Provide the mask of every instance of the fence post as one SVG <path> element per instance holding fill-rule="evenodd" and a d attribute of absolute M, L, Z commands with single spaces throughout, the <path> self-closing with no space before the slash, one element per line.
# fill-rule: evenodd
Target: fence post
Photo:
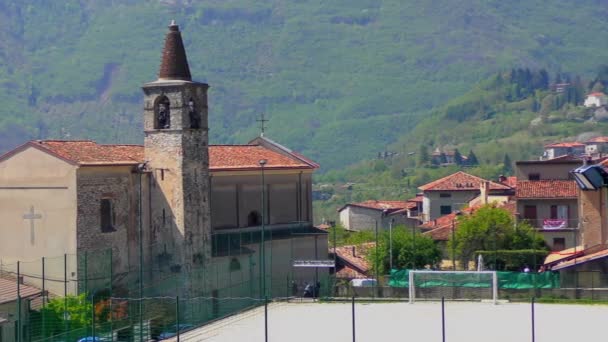
<path fill-rule="evenodd" d="M 67 337 L 68 331 L 68 320 L 67 315 L 68 317 L 67 308 L 67 300 L 68 290 L 67 269 L 67 254 L 64 254 L 64 318 L 64 326 L 65 334 Z"/>
<path fill-rule="evenodd" d="M 180 313 L 179 300 L 179 296 L 176 296 L 176 338 L 177 342 L 180 342 L 180 321 L 179 317 Z"/>
<path fill-rule="evenodd" d="M 45 311 L 45 261 L 45 257 L 41 257 L 42 275 L 42 313 L 41 317 L 42 323 L 42 335 L 43 339 L 46 338 L 46 332 Z"/>
<path fill-rule="evenodd" d="M 267 296 L 265 296 L 264 303 L 264 311 L 265 337 L 265 342 L 268 342 L 268 300 Z"/>
<path fill-rule="evenodd" d="M 17 300 L 18 310 L 17 338 L 17 342 L 21 342 L 22 322 L 21 302 L 20 289 L 20 261 L 17 261 Z"/>
<path fill-rule="evenodd" d="M 446 338 L 445 329 L 445 302 L 444 297 L 442 297 L 441 301 L 441 305 L 442 323 L 442 341 L 445 342 Z"/>
<path fill-rule="evenodd" d="M 356 340 L 356 325 L 355 316 L 356 318 L 355 311 L 355 298 L 353 295 L 352 300 L 352 341 L 355 342 Z"/>
<path fill-rule="evenodd" d="M 531 330 L 532 342 L 535 342 L 535 306 L 534 308 L 535 301 L 535 297 L 532 297 L 531 302 Z"/>

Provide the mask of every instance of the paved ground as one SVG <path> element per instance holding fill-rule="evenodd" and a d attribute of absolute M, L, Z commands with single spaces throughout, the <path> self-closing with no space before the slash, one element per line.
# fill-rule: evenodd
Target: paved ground
<path fill-rule="evenodd" d="M 530 304 L 505 304 L 495 305 L 488 303 L 446 302 L 446 342 L 509 342 L 532 341 L 531 314 Z M 442 341 L 441 304 L 434 302 L 419 302 L 411 305 L 406 303 L 356 304 L 356 342 Z M 352 320 L 350 303 L 276 303 L 269 306 L 268 325 L 270 342 L 330 342 L 352 341 Z M 536 304 L 536 342 L 600 341 L 605 339 L 608 326 L 608 306 Z M 180 341 L 212 341 L 216 342 L 264 341 L 264 308 L 258 308 L 182 335 Z"/>

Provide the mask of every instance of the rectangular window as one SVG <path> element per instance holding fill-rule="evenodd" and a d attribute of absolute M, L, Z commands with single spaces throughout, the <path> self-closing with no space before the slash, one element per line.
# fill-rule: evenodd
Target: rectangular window
<path fill-rule="evenodd" d="M 540 179 L 540 174 L 538 173 L 530 173 L 528 176 L 528 180 L 533 181 L 541 180 Z"/>
<path fill-rule="evenodd" d="M 101 227 L 101 232 L 111 232 L 115 231 L 114 226 L 114 212 L 111 200 L 109 199 L 101 199 L 100 205 Z"/>
<path fill-rule="evenodd" d="M 452 211 L 452 207 L 449 205 L 443 205 L 441 206 L 440 207 L 440 214 L 442 215 L 446 215 L 451 213 Z"/>
<path fill-rule="evenodd" d="M 440 193 L 440 198 L 451 198 L 451 194 L 449 193 Z"/>
<path fill-rule="evenodd" d="M 566 248 L 565 243 L 565 238 L 553 238 L 553 243 L 552 247 L 553 251 L 560 251 L 565 249 Z"/>

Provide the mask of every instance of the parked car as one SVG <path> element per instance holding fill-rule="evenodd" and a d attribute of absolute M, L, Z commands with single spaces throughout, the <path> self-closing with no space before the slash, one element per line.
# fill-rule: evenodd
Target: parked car
<path fill-rule="evenodd" d="M 377 285 L 377 283 L 376 279 L 369 278 L 367 279 L 352 279 L 351 282 L 350 282 L 353 287 L 373 287 Z"/>

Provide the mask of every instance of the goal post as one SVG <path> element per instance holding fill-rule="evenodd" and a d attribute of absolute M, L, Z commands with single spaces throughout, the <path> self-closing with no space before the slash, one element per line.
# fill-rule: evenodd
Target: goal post
<path fill-rule="evenodd" d="M 408 276 L 409 303 L 415 303 L 418 292 L 423 292 L 426 294 L 424 297 L 438 300 L 442 297 L 450 297 L 455 300 L 482 300 L 486 299 L 490 300 L 496 305 L 498 301 L 498 280 L 496 271 L 439 271 L 417 270 L 410 270 Z"/>

